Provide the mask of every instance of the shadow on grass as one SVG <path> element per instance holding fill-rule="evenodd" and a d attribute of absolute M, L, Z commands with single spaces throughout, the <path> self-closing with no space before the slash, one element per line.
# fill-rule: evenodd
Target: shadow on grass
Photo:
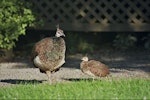
<path fill-rule="evenodd" d="M 34 83 L 38 84 L 43 82 L 43 80 L 27 80 L 13 79 L 4 79 L 6 80 L 1 80 L 0 82 L 14 84 L 34 84 Z"/>
<path fill-rule="evenodd" d="M 75 82 L 82 81 L 86 81 L 90 82 L 91 80 L 91 82 L 95 80 L 99 80 L 95 78 L 62 78 L 63 80 Z"/>

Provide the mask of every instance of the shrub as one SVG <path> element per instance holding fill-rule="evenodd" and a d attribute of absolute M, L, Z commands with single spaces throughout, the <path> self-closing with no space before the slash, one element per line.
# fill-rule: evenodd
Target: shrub
<path fill-rule="evenodd" d="M 25 35 L 25 33 L 26 27 L 31 26 L 35 25 L 34 24 L 33 21 L 34 23 L 35 18 L 32 12 L 29 8 L 30 4 L 22 0 L 0 0 L 0 52 L 4 53 L 1 55 L 2 59 L 8 60 L 11 60 L 14 55 L 13 54 L 13 50 L 12 50 L 15 45 L 15 43 L 18 39 L 20 35 Z"/>
<path fill-rule="evenodd" d="M 113 46 L 117 47 L 116 48 L 124 50 L 134 47 L 137 40 L 136 36 L 135 36 L 131 34 L 123 33 L 119 33 L 121 34 L 116 35 L 116 37 L 114 41 L 113 42 Z"/>
<path fill-rule="evenodd" d="M 73 54 L 77 52 L 77 46 L 79 38 L 78 40 L 79 37 L 78 34 L 72 33 L 68 33 L 67 35 L 66 33 L 66 37 L 65 40 L 66 38 L 67 51 L 68 53 Z"/>
<path fill-rule="evenodd" d="M 29 4 L 25 3 L 25 1 L 21 0 L 0 0 L 0 13 L 1 11 L 0 16 L 0 48 L 3 49 L 11 49 L 15 46 L 15 42 L 17 41 L 19 36 L 25 34 L 26 27 L 31 26 L 33 26 L 33 22 L 35 19 L 35 18 L 32 12 L 29 8 Z"/>
<path fill-rule="evenodd" d="M 92 53 L 94 51 L 95 45 L 92 44 L 87 42 L 88 40 L 88 39 L 83 37 L 80 32 L 80 34 L 79 34 L 72 32 L 73 33 L 66 34 L 66 39 L 65 37 L 67 46 L 67 52 L 70 54 L 80 53 L 78 52 L 82 53 Z M 82 34 L 84 34 L 83 32 Z"/>
<path fill-rule="evenodd" d="M 82 38 L 80 38 L 78 46 L 78 52 L 87 53 L 93 53 L 95 45 L 94 47 L 94 45 L 89 43 L 85 40 Z"/>
<path fill-rule="evenodd" d="M 148 35 L 143 37 L 142 39 L 144 42 L 144 46 L 146 49 L 150 49 L 150 34 L 148 34 Z"/>

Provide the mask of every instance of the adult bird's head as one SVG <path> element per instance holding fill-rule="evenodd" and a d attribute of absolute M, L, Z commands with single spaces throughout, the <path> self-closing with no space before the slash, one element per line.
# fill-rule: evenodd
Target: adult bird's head
<path fill-rule="evenodd" d="M 58 37 L 64 36 L 65 37 L 64 31 L 59 28 L 59 24 L 56 26 L 57 28 L 55 36 Z"/>

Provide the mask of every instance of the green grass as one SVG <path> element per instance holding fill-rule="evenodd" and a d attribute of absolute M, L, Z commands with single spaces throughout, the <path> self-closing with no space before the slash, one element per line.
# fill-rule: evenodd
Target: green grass
<path fill-rule="evenodd" d="M 108 99 L 150 99 L 150 80 L 143 79 L 129 79 L 113 80 L 107 79 L 109 80 L 102 80 L 92 81 L 84 80 L 68 83 L 59 83 L 51 85 L 47 84 L 29 83 L 22 83 L 16 86 L 0 88 L 0 99 L 41 99 L 39 98 L 46 99 L 105 99 L 103 98 Z"/>

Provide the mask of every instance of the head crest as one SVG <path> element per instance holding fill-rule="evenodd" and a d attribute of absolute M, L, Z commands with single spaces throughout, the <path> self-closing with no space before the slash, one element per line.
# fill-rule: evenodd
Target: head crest
<path fill-rule="evenodd" d="M 59 27 L 59 23 L 57 26 L 56 24 L 57 30 L 56 31 L 56 35 L 54 36 L 59 37 L 64 36 L 65 38 L 65 35 L 63 31 L 63 29 L 62 31 Z"/>
<path fill-rule="evenodd" d="M 56 28 L 59 29 L 59 24 L 58 25 L 57 23 Z"/>

